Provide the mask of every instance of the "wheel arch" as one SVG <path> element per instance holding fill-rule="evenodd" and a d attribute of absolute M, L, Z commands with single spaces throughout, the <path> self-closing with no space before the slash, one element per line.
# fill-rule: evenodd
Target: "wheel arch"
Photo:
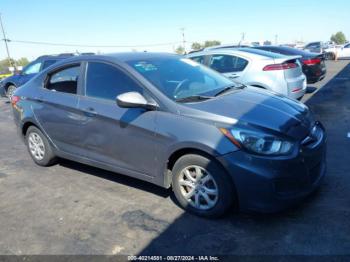
<path fill-rule="evenodd" d="M 28 121 L 23 124 L 21 129 L 23 137 L 24 136 L 26 136 L 26 134 L 30 126 L 33 126 L 39 129 L 40 130 L 42 129 L 36 124 L 32 121 Z"/>
<path fill-rule="evenodd" d="M 183 156 L 190 154 L 197 154 L 201 156 L 206 157 L 213 160 L 225 171 L 229 178 L 232 184 L 235 196 L 236 202 L 235 204 L 236 208 L 239 208 L 239 200 L 235 182 L 233 177 L 229 174 L 224 166 L 220 161 L 216 160 L 215 156 L 204 150 L 192 147 L 188 147 L 186 148 L 181 148 L 173 152 L 169 157 L 167 162 L 166 169 L 164 174 L 166 174 L 164 180 L 165 184 L 164 184 L 166 188 L 170 188 L 172 183 L 171 184 L 172 178 L 172 170 L 177 160 L 179 159 Z"/>
<path fill-rule="evenodd" d="M 17 89 L 17 85 L 12 82 L 9 82 L 5 84 L 5 91 L 7 91 L 8 87 L 12 85 L 16 87 Z"/>

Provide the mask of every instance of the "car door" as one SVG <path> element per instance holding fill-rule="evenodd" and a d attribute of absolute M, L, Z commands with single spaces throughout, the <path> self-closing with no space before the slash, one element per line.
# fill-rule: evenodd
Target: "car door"
<path fill-rule="evenodd" d="M 33 109 L 35 115 L 40 125 L 44 131 L 49 137 L 58 149 L 63 152 L 73 154 L 80 154 L 77 139 L 79 135 L 78 130 L 80 123 L 79 119 L 80 115 L 78 109 L 78 94 L 81 83 L 80 78 L 81 71 L 80 63 L 65 66 L 48 73 L 43 87 L 40 91 L 34 98 L 36 106 Z"/>
<path fill-rule="evenodd" d="M 243 74 L 245 69 L 246 68 L 248 64 L 248 60 L 242 58 L 237 56 L 225 54 L 215 54 L 210 56 L 208 66 L 213 69 L 221 73 L 232 80 L 239 81 Z"/>
<path fill-rule="evenodd" d="M 152 99 L 144 88 L 133 79 L 123 70 L 115 65 L 97 61 L 91 61 L 86 64 L 85 95 L 81 97 L 79 104 L 81 119 L 79 142 L 86 158 L 116 167 L 148 175 L 153 176 L 156 164 L 155 153 L 155 129 L 156 111 L 150 111 L 140 108 L 121 108 L 116 103 L 116 97 L 120 94 L 134 91 L 140 93 L 149 99 Z"/>
<path fill-rule="evenodd" d="M 341 57 L 348 58 L 350 58 L 350 44 L 347 44 L 342 48 L 341 53 Z"/>

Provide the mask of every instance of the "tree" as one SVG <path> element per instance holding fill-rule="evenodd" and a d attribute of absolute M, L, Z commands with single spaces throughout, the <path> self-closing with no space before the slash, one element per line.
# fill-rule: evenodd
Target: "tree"
<path fill-rule="evenodd" d="M 205 40 L 204 47 L 209 47 L 219 45 L 221 44 L 221 42 L 217 40 L 207 40 L 206 42 Z"/>
<path fill-rule="evenodd" d="M 29 62 L 27 58 L 23 57 L 19 59 L 18 59 L 16 63 L 17 66 L 26 66 Z"/>
<path fill-rule="evenodd" d="M 346 38 L 343 32 L 340 31 L 338 32 L 337 33 L 332 35 L 330 39 L 332 41 L 336 43 L 337 44 L 345 44 L 346 40 Z"/>
<path fill-rule="evenodd" d="M 183 54 L 181 55 L 185 54 L 185 50 L 183 46 L 178 46 L 175 50 L 176 53 L 179 54 Z"/>
<path fill-rule="evenodd" d="M 9 69 L 10 63 L 9 65 L 9 61 L 6 57 L 6 59 L 0 60 L 0 72 L 5 73 L 9 73 Z M 24 66 L 28 64 L 29 62 L 27 58 L 24 57 L 17 60 L 15 60 L 11 58 L 11 66 L 15 65 L 16 66 Z"/>
<path fill-rule="evenodd" d="M 200 43 L 196 42 L 192 43 L 192 47 L 191 45 L 192 50 L 196 50 L 194 51 L 202 49 L 203 47 Z"/>

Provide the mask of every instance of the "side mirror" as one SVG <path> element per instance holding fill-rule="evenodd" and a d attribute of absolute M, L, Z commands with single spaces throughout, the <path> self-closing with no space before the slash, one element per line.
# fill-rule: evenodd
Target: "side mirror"
<path fill-rule="evenodd" d="M 117 96 L 116 101 L 118 106 L 124 108 L 144 108 L 148 110 L 154 110 L 158 107 L 156 103 L 151 103 L 146 100 L 140 93 L 136 92 L 127 92 Z"/>

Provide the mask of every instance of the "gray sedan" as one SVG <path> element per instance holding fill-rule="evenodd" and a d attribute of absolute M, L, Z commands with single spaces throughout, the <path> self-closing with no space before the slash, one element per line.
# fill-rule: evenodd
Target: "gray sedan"
<path fill-rule="evenodd" d="M 218 73 L 189 59 L 170 54 L 134 53 L 124 53 L 104 56 L 81 56 L 62 61 L 45 70 L 17 90 L 12 98 L 12 104 L 15 122 L 32 158 L 37 165 L 46 166 L 54 164 L 59 157 L 69 159 L 147 181 L 166 188 L 172 187 L 179 204 L 186 210 L 201 216 L 214 217 L 222 215 L 234 205 L 243 209 L 271 212 L 283 209 L 301 200 L 317 188 L 325 173 L 325 131 L 321 124 L 315 120 L 307 107 L 297 101 L 256 88 L 235 84 Z"/>

